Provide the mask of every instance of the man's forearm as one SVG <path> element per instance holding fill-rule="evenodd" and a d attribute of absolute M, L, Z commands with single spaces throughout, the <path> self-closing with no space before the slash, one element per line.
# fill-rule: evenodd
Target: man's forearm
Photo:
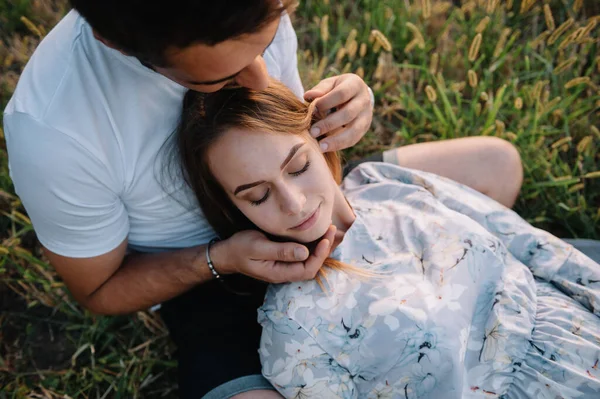
<path fill-rule="evenodd" d="M 196 285 L 213 279 L 205 257 L 205 245 L 186 249 L 154 254 L 136 254 L 128 256 L 124 259 L 123 263 L 107 281 L 82 301 L 84 306 L 96 313 L 105 314 L 122 314 L 143 310 L 172 298 L 190 289 Z"/>

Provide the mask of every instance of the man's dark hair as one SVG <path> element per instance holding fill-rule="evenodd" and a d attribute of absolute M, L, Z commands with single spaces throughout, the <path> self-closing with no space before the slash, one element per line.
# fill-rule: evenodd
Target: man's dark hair
<path fill-rule="evenodd" d="M 130 55 L 137 57 L 140 61 L 159 66 L 168 66 L 164 53 L 169 48 L 184 48 L 190 45 L 200 43 L 212 45 L 247 34 L 256 33 L 269 23 L 280 17 L 282 12 L 292 10 L 296 3 L 294 0 L 120 0 L 70 0 L 71 4 L 88 22 L 97 33 L 112 44 Z"/>

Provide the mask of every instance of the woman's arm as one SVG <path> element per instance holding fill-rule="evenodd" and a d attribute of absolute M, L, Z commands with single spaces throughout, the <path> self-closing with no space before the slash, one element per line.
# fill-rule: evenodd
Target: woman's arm
<path fill-rule="evenodd" d="M 263 374 L 285 398 L 309 397 L 314 398 L 358 398 L 358 393 L 353 380 L 348 371 L 336 362 L 334 358 L 321 348 L 312 335 L 310 334 L 296 322 L 283 313 L 276 311 L 259 309 L 259 321 L 263 327 L 261 342 L 259 352 L 261 360 Z"/>
<path fill-rule="evenodd" d="M 375 167 L 371 165 L 364 165 L 359 172 L 367 174 L 369 179 L 375 181 L 394 180 L 423 187 L 448 208 L 469 217 L 501 240 L 510 253 L 529 268 L 536 277 L 552 282 L 567 294 L 577 300 L 600 317 L 600 266 L 567 243 L 547 232 L 532 226 L 513 211 L 484 195 L 468 187 L 440 176 L 424 172 L 380 164 Z"/>

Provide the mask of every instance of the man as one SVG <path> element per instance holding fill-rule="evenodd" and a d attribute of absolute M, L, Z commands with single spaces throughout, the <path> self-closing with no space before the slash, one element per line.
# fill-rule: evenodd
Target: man
<path fill-rule="evenodd" d="M 232 83 L 258 90 L 267 87 L 269 75 L 284 82 L 299 96 L 316 101 L 320 112 L 338 109 L 312 127 L 313 135 L 329 134 L 322 142 L 324 151 L 338 150 L 355 144 L 369 128 L 372 116 L 370 89 L 357 75 L 347 74 L 326 79 L 304 94 L 296 66 L 297 39 L 287 14 L 294 4 L 288 0 L 193 1 L 179 0 L 144 2 L 137 0 L 71 0 L 74 8 L 42 42 L 25 69 L 5 113 L 5 133 L 9 152 L 11 176 L 47 256 L 76 299 L 89 310 L 103 314 L 128 313 L 166 302 L 161 312 L 179 349 L 180 393 L 183 397 L 269 398 L 278 396 L 261 376 L 256 350 L 260 333 L 254 312 L 262 299 L 262 286 L 246 297 L 230 293 L 215 280 L 213 273 L 231 282 L 238 274 L 273 283 L 313 278 L 330 250 L 327 237 L 312 255 L 300 244 L 271 242 L 257 232 L 243 232 L 213 245 L 208 253 L 205 244 L 215 236 L 181 181 L 171 181 L 166 188 L 159 178 L 161 148 L 177 125 L 183 96 L 187 89 L 210 93 Z M 386 160 L 442 174 L 471 186 L 511 206 L 521 184 L 521 162 L 515 149 L 501 140 L 467 139 L 440 143 L 409 146 L 384 154 Z M 206 260 L 212 258 L 212 271 Z"/>

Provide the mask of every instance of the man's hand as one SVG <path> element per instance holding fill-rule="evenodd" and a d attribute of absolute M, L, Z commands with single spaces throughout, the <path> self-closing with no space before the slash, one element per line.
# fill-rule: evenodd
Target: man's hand
<path fill-rule="evenodd" d="M 221 274 L 240 273 L 256 279 L 272 283 L 280 283 L 313 279 L 330 253 L 334 239 L 336 227 L 331 225 L 325 235 L 318 244 L 313 254 L 309 255 L 309 251 L 305 246 L 294 243 L 279 243 L 271 241 L 263 234 L 257 231 L 243 231 L 236 234 L 227 240 L 216 243 L 211 248 L 211 258 L 216 270 Z"/>
<path fill-rule="evenodd" d="M 310 131 L 315 138 L 328 133 L 328 137 L 320 141 L 321 149 L 324 152 L 341 150 L 355 145 L 364 135 L 370 127 L 373 113 L 371 102 L 371 97 L 368 87 L 360 77 L 354 74 L 345 74 L 325 79 L 304 94 L 304 98 L 308 101 L 317 101 L 316 106 L 320 115 L 325 116 L 329 110 L 336 109 L 331 113 L 321 120 L 313 125 Z"/>

